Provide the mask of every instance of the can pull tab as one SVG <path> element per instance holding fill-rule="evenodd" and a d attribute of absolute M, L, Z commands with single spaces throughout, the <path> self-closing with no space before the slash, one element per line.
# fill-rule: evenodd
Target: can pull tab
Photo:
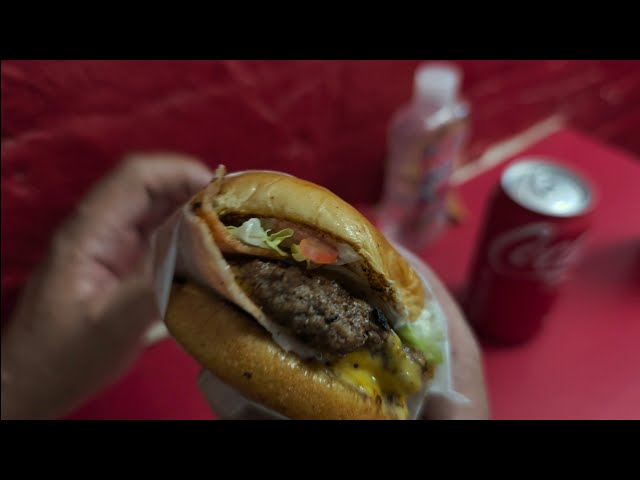
<path fill-rule="evenodd" d="M 531 187 L 532 191 L 537 195 L 548 196 L 553 193 L 556 186 L 553 176 L 545 172 L 538 172 L 531 177 Z"/>

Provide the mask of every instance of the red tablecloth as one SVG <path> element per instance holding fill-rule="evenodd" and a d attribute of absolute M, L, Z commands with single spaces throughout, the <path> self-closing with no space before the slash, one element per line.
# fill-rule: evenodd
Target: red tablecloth
<path fill-rule="evenodd" d="M 518 155 L 533 154 L 553 157 L 583 172 L 599 190 L 600 201 L 585 259 L 547 320 L 546 328 L 532 341 L 524 346 L 496 349 L 485 348 L 484 356 L 493 416 L 498 419 L 517 418 L 640 418 L 640 231 L 640 160 L 589 139 L 573 131 L 566 130 L 551 136 Z M 124 418 L 193 419 L 214 418 L 194 383 L 199 368 L 172 340 L 166 339 L 148 349 L 127 376 L 72 415 L 71 418 Z M 505 164 L 501 164 L 461 186 L 460 193 L 470 211 L 469 219 L 463 224 L 452 228 L 421 255 L 456 293 L 464 286 L 466 272 L 482 217 L 488 192 L 497 180 Z"/>

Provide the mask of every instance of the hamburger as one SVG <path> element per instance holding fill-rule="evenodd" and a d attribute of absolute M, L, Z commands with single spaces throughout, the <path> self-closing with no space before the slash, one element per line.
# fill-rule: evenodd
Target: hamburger
<path fill-rule="evenodd" d="M 223 166 L 218 167 L 215 178 L 182 209 L 175 275 L 164 320 L 172 336 L 210 372 L 247 398 L 291 419 L 408 419 L 414 414 L 442 357 L 443 333 L 436 328 L 422 279 L 366 218 L 345 201 L 321 186 L 282 173 L 266 171 L 246 171 L 227 175 Z"/>

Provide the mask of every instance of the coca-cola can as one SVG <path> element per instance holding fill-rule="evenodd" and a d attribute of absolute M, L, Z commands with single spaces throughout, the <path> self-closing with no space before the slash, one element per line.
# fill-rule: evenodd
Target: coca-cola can
<path fill-rule="evenodd" d="M 511 164 L 503 173 L 499 184 L 493 192 L 472 265 L 466 297 L 463 303 L 468 320 L 482 338 L 504 344 L 520 343 L 534 336 L 541 328 L 572 268 L 580 258 L 595 204 L 594 192 L 586 181 L 554 160 L 535 158 L 523 158 Z"/>

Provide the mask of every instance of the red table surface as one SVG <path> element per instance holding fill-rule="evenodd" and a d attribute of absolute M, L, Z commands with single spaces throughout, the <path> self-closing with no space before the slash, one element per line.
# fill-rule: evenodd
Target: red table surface
<path fill-rule="evenodd" d="M 493 419 L 640 419 L 640 160 L 596 142 L 574 131 L 565 130 L 548 137 L 515 156 L 533 155 L 553 158 L 583 174 L 596 189 L 599 199 L 583 260 L 564 289 L 555 307 L 545 320 L 545 328 L 527 344 L 508 348 L 484 347 L 484 357 Z M 454 293 L 461 295 L 490 192 L 510 160 L 469 181 L 460 188 L 460 194 L 470 213 L 465 223 L 448 231 L 421 254 Z"/>
<path fill-rule="evenodd" d="M 493 419 L 609 419 L 640 418 L 640 160 L 570 130 L 564 130 L 547 138 L 517 155 L 539 155 L 554 158 L 582 172 L 598 190 L 599 200 L 585 257 L 548 318 L 545 327 L 536 338 L 524 345 L 506 348 L 484 347 L 484 359 Z M 134 419 L 196 419 L 215 418 L 196 387 L 197 364 L 169 338 L 148 349 L 125 377 L 72 414 L 69 418 Z M 455 294 L 462 289 L 489 193 L 506 164 L 503 163 L 460 186 L 460 194 L 469 211 L 468 219 L 461 225 L 453 227 L 421 254 Z"/>

